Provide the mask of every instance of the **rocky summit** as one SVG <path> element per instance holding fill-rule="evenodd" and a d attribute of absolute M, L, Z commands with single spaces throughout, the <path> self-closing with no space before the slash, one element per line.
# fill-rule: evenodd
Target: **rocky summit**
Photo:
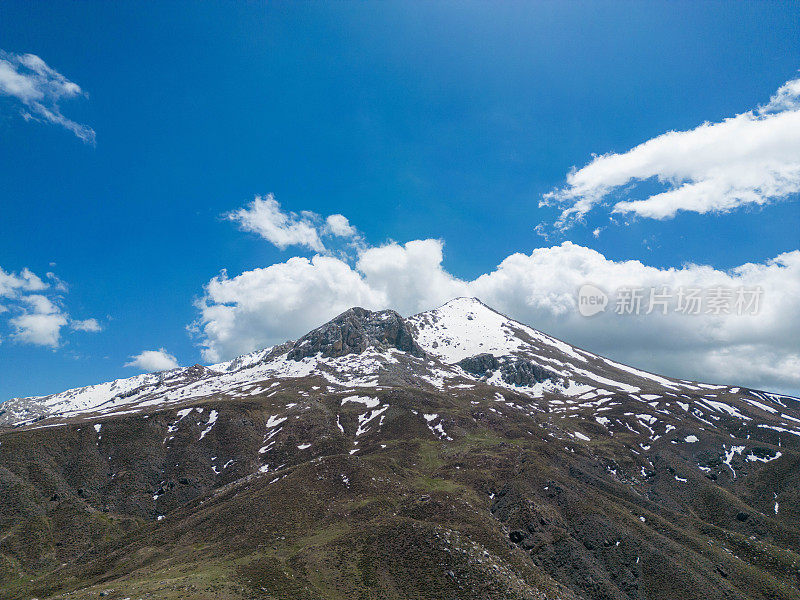
<path fill-rule="evenodd" d="M 0 598 L 403 600 L 626 599 L 800 599 L 800 405 L 795 397 L 719 384 L 680 380 L 645 372 L 580 349 L 499 314 L 476 299 L 458 298 L 437 309 L 406 318 L 393 311 L 349 310 L 299 339 L 220 363 L 147 374 L 42 397 L 13 399 L 0 405 Z"/>
<path fill-rule="evenodd" d="M 403 318 L 398 313 L 390 310 L 375 312 L 356 307 L 345 312 L 326 324 L 311 332 L 296 342 L 286 356 L 291 360 L 300 360 L 318 355 L 325 357 L 337 357 L 355 353 L 364 353 L 369 347 L 384 350 L 392 348 L 406 352 L 413 356 L 420 357 L 426 355 L 416 342 Z"/>

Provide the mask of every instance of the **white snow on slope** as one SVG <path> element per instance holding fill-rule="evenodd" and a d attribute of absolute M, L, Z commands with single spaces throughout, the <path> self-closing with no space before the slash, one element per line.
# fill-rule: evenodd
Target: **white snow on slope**
<path fill-rule="evenodd" d="M 214 426 L 217 420 L 218 414 L 216 410 L 211 410 L 208 422 L 206 424 L 206 428 L 201 432 L 199 440 L 202 440 L 211 430 Z"/>
<path fill-rule="evenodd" d="M 409 317 L 407 321 L 415 328 L 415 336 L 418 343 L 425 351 L 448 363 L 455 363 L 465 358 L 482 353 L 489 353 L 499 356 L 514 354 L 522 345 L 522 340 L 515 336 L 512 327 L 513 322 L 499 314 L 472 298 L 457 298 L 434 310 Z"/>
<path fill-rule="evenodd" d="M 409 317 L 407 320 L 415 330 L 417 342 L 423 349 L 447 363 L 454 363 L 468 357 L 483 353 L 488 353 L 498 356 L 513 355 L 522 350 L 532 347 L 519 336 L 519 332 L 523 332 L 535 342 L 548 346 L 580 362 L 588 360 L 572 346 L 504 316 L 485 305 L 475 298 L 457 298 L 436 309 Z"/>
<path fill-rule="evenodd" d="M 359 396 L 355 395 L 346 397 L 341 400 L 341 406 L 349 402 L 355 403 L 359 403 L 364 404 L 368 408 L 374 408 L 380 404 L 380 400 L 375 397 L 363 396 Z"/>
<path fill-rule="evenodd" d="M 403 373 L 405 384 L 441 391 L 460 389 L 478 383 L 479 377 L 467 373 L 453 363 L 470 356 L 485 353 L 528 360 L 557 374 L 563 381 L 548 380 L 529 386 L 510 385 L 497 371 L 483 383 L 513 391 L 529 398 L 550 397 L 553 404 L 567 410 L 575 403 L 570 396 L 586 400 L 613 393 L 628 392 L 631 399 L 642 401 L 660 398 L 667 403 L 667 395 L 678 396 L 658 388 L 696 390 L 722 390 L 725 386 L 702 385 L 702 389 L 690 383 L 667 379 L 586 352 L 501 315 L 474 298 L 457 298 L 439 308 L 407 318 L 418 344 L 435 359 L 417 358 L 395 349 L 369 348 L 361 353 L 332 358 L 316 356 L 297 361 L 287 359 L 288 344 L 276 349 L 265 349 L 208 367 L 197 366 L 136 376 L 43 397 L 16 399 L 1 405 L 6 414 L 0 417 L 0 424 L 33 423 L 43 416 L 69 417 L 88 412 L 98 415 L 123 414 L 213 397 L 242 398 L 261 394 L 272 397 L 283 392 L 290 381 L 310 377 L 322 378 L 329 392 L 348 391 L 352 394 L 341 402 L 361 402 L 369 408 L 377 406 L 372 395 L 364 396 L 364 388 L 378 388 L 380 375 L 388 370 Z M 726 413 L 744 420 L 749 419 L 738 408 L 719 400 L 706 398 L 704 405 L 695 404 L 689 414 L 709 425 L 708 418 L 719 418 L 694 407 L 703 406 L 713 412 Z M 769 404 L 784 407 L 791 398 L 765 393 L 742 392 L 742 396 L 755 407 L 776 414 Z M 780 429 L 799 435 L 797 427 L 782 423 Z M 308 395 L 321 386 L 312 386 L 310 390 L 294 390 L 301 395 Z M 687 410 L 690 404 L 673 401 Z M 745 398 L 750 393 L 760 401 Z"/>
<path fill-rule="evenodd" d="M 453 364 L 465 358 L 484 353 L 500 356 L 514 356 L 528 359 L 570 380 L 596 387 L 611 387 L 621 391 L 635 393 L 644 388 L 666 388 L 677 391 L 684 384 L 611 361 L 575 347 L 498 313 L 475 298 L 457 298 L 436 309 L 412 316 L 407 319 L 419 344 L 425 351 L 446 363 Z M 635 384 L 629 382 L 634 377 Z"/>

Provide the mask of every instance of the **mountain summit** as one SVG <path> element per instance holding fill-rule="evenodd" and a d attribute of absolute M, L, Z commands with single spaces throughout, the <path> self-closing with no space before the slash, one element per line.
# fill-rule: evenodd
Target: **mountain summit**
<path fill-rule="evenodd" d="M 391 310 L 372 312 L 356 306 L 343 313 L 328 323 L 304 336 L 294 344 L 286 356 L 291 360 L 300 360 L 318 355 L 328 358 L 363 352 L 370 348 L 385 350 L 393 348 L 418 357 L 424 356 L 424 352 L 416 342 L 407 324 L 399 314 Z"/>
<path fill-rule="evenodd" d="M 156 597 L 161 598 L 428 598 L 432 599 L 601 598 L 800 598 L 800 412 L 796 398 L 756 390 L 679 380 L 648 373 L 582 350 L 500 314 L 474 298 L 457 298 L 438 308 L 406 318 L 393 311 L 352 308 L 299 339 L 215 365 L 172 369 L 41 397 L 9 400 L 0 410 L 0 598 Z"/>
<path fill-rule="evenodd" d="M 502 315 L 475 298 L 457 298 L 436 309 L 404 319 L 393 310 L 371 311 L 355 306 L 297 340 L 206 367 L 198 365 L 128 378 L 45 396 L 8 400 L 0 410 L 0 425 L 15 426 L 48 418 L 132 410 L 137 406 L 151 407 L 219 395 L 235 397 L 258 388 L 256 384 L 273 379 L 289 381 L 314 375 L 322 376 L 329 386 L 375 386 L 402 373 L 405 381 L 426 389 L 447 390 L 475 380 L 510 389 L 534 399 L 555 395 L 574 397 L 582 394 L 609 395 L 618 392 L 636 393 L 643 390 L 660 391 L 677 398 L 679 391 L 697 392 L 706 389 L 735 389 L 666 378 L 628 367 L 570 345 Z"/>

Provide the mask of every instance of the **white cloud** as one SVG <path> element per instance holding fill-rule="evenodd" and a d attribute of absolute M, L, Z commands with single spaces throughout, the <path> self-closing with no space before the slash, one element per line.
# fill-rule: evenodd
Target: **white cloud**
<path fill-rule="evenodd" d="M 31 54 L 14 54 L 0 51 L 0 94 L 15 98 L 21 105 L 20 112 L 25 119 L 43 120 L 64 127 L 85 142 L 93 144 L 95 140 L 95 132 L 90 128 L 67 118 L 60 112 L 59 103 L 62 99 L 86 96 L 79 86 L 50 67 L 38 56 Z"/>
<path fill-rule="evenodd" d="M 467 295 L 471 295 L 469 285 L 446 272 L 442 266 L 443 256 L 443 241 L 434 239 L 410 241 L 403 245 L 392 243 L 380 247 L 370 248 L 362 252 L 355 268 L 368 286 L 381 296 L 381 308 L 390 307 L 404 314 L 415 313 L 435 306 L 452 297 Z"/>
<path fill-rule="evenodd" d="M 62 308 L 63 293 L 67 291 L 67 285 L 52 273 L 47 273 L 47 279 L 52 280 L 52 286 L 27 268 L 18 273 L 7 272 L 0 268 L 0 297 L 7 299 L 0 311 L 12 329 L 11 337 L 17 342 L 48 347 L 55 349 L 61 345 L 62 328 L 69 324 L 74 331 L 98 332 L 102 329 L 96 319 L 71 320 L 68 313 Z"/>
<path fill-rule="evenodd" d="M 302 246 L 317 252 L 324 252 L 325 249 L 318 234 L 316 225 L 313 220 L 313 213 L 306 212 L 302 215 L 283 212 L 272 194 L 265 196 L 258 196 L 246 207 L 227 214 L 228 219 L 238 222 L 241 229 L 256 233 L 282 250 L 293 245 Z"/>
<path fill-rule="evenodd" d="M 708 122 L 688 131 L 670 131 L 647 141 L 622 154 L 611 153 L 597 156 L 587 165 L 568 174 L 566 186 L 545 195 L 541 205 L 559 205 L 563 210 L 555 225 L 563 230 L 584 217 L 592 208 L 609 200 L 612 195 L 625 194 L 613 206 L 613 212 L 657 219 L 673 218 L 680 210 L 701 213 L 730 211 L 744 205 L 764 205 L 800 192 L 800 79 L 788 82 L 778 90 L 767 105 L 714 123 Z M 638 183 L 653 180 L 667 188 L 642 199 L 628 199 Z"/>
<path fill-rule="evenodd" d="M 98 332 L 102 331 L 102 327 L 97 320 L 93 318 L 82 320 L 72 320 L 70 323 L 70 327 L 74 330 L 78 331 L 91 332 Z"/>
<path fill-rule="evenodd" d="M 686 265 L 680 268 L 661 269 L 644 265 L 638 261 L 611 261 L 596 251 L 569 243 L 537 250 L 528 255 L 516 254 L 508 257 L 491 273 L 481 276 L 470 285 L 474 293 L 500 310 L 573 343 L 631 364 L 667 374 L 696 379 L 800 390 L 800 370 L 775 371 L 775 364 L 795 364 L 800 358 L 796 340 L 800 329 L 800 307 L 794 299 L 800 292 L 800 251 L 786 253 L 762 264 L 745 264 L 727 272 L 700 265 Z M 761 310 L 755 315 L 686 315 L 670 312 L 666 315 L 622 316 L 610 311 L 591 319 L 581 318 L 575 308 L 575 291 L 588 281 L 610 292 L 625 286 L 683 288 L 758 287 L 763 289 Z M 731 356 L 750 366 L 743 370 L 731 360 Z"/>
<path fill-rule="evenodd" d="M 9 322 L 15 329 L 13 336 L 15 340 L 19 342 L 56 348 L 60 345 L 60 336 L 61 328 L 67 324 L 67 318 L 60 313 L 45 314 L 39 313 L 25 313 L 9 320 Z"/>
<path fill-rule="evenodd" d="M 0 297 L 14 297 L 20 292 L 39 291 L 49 287 L 39 277 L 25 267 L 20 273 L 6 272 L 0 267 Z"/>
<path fill-rule="evenodd" d="M 237 222 L 242 230 L 256 233 L 282 250 L 290 246 L 299 246 L 321 254 L 329 255 L 338 254 L 342 256 L 351 255 L 364 247 L 364 242 L 356 227 L 352 226 L 347 218 L 340 214 L 330 215 L 324 219 L 319 215 L 310 211 L 302 211 L 298 213 L 283 211 L 272 193 L 265 196 L 257 196 L 245 207 L 229 212 L 224 216 L 229 220 Z M 323 237 L 332 247 L 323 244 Z"/>
<path fill-rule="evenodd" d="M 179 367 L 177 359 L 163 348 L 157 350 L 146 350 L 137 355 L 131 357 L 132 360 L 123 366 L 134 367 L 146 372 L 154 372 L 172 369 Z"/>
<path fill-rule="evenodd" d="M 325 231 L 330 235 L 341 237 L 354 237 L 357 233 L 357 229 L 351 225 L 346 217 L 340 214 L 335 214 L 327 217 Z"/>
<path fill-rule="evenodd" d="M 212 362 L 247 352 L 254 349 L 282 342 L 307 331 L 354 305 L 374 308 L 384 303 L 385 299 L 363 281 L 361 276 L 346 263 L 336 258 L 316 255 L 312 258 L 294 257 L 284 262 L 246 272 L 229 280 L 224 272 L 210 281 L 205 288 L 205 293 L 198 303 L 200 317 L 196 325 L 203 341 L 205 359 Z"/>
<path fill-rule="evenodd" d="M 795 110 L 800 108 L 800 79 L 796 79 L 787 82 L 777 90 L 775 94 L 770 99 L 769 103 L 759 108 L 757 112 L 764 114 L 774 112 L 781 112 L 787 110 Z"/>
<path fill-rule="evenodd" d="M 61 328 L 67 324 L 67 317 L 62 312 L 61 308 L 49 298 L 41 294 L 32 294 L 19 297 L 19 301 L 22 306 L 22 314 L 10 319 L 9 323 L 14 329 L 13 338 L 19 342 L 56 348 L 60 345 Z"/>
<path fill-rule="evenodd" d="M 437 306 L 457 295 L 475 295 L 501 312 L 572 343 L 633 365 L 673 376 L 775 389 L 800 390 L 800 352 L 796 344 L 800 336 L 800 307 L 795 299 L 800 296 L 800 251 L 789 252 L 764 263 L 743 265 L 727 272 L 698 264 L 666 269 L 647 266 L 638 261 L 614 261 L 591 249 L 570 243 L 507 257 L 497 268 L 471 281 L 460 280 L 444 270 L 441 240 L 416 240 L 402 245 L 394 243 L 363 251 L 354 268 L 338 258 L 317 256 L 311 259 L 294 257 L 285 262 L 247 272 L 230 279 L 224 274 L 210 281 L 198 306 L 200 313 L 196 326 L 207 361 L 217 361 L 299 336 L 350 307 L 393 308 L 406 315 Z M 715 287 L 759 286 L 763 289 L 762 310 L 755 316 L 656 314 L 637 317 L 616 315 L 612 310 L 587 320 L 576 309 L 576 289 L 588 281 L 610 292 L 622 286 Z"/>
<path fill-rule="evenodd" d="M 33 312 L 39 314 L 53 314 L 60 313 L 61 309 L 46 296 L 39 294 L 31 294 L 20 298 L 23 303 L 28 305 Z"/>
<path fill-rule="evenodd" d="M 46 277 L 51 283 L 56 291 L 65 293 L 69 291 L 68 285 L 62 280 L 53 272 L 47 272 Z"/>

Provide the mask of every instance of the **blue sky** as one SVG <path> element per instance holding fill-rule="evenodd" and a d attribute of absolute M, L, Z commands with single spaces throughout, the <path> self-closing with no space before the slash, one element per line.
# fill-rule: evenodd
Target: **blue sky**
<path fill-rule="evenodd" d="M 32 53 L 84 92 L 55 98 L 68 125 L 41 116 L 13 94 L 0 95 L 0 233 L 0 268 L 13 275 L 27 268 L 48 283 L 46 294 L 73 323 L 95 318 L 100 332 L 62 327 L 57 344 L 28 343 L 11 320 L 32 309 L 17 296 L 0 315 L 0 398 L 48 393 L 137 373 L 131 357 L 162 348 L 182 365 L 225 358 L 230 352 L 306 332 L 352 298 L 323 290 L 309 302 L 287 306 L 259 297 L 254 310 L 282 315 L 283 328 L 257 314 L 236 312 L 242 329 L 256 328 L 254 337 L 223 344 L 204 328 L 218 323 L 195 304 L 207 294 L 204 287 L 224 269 L 230 278 L 317 253 L 299 243 L 282 248 L 224 216 L 271 192 L 284 214 L 344 215 L 358 231 L 357 239 L 328 239 L 324 250 L 357 272 L 360 252 L 415 240 L 441 240 L 445 275 L 465 283 L 492 272 L 509 256 L 557 246 L 597 251 L 609 266 L 635 260 L 663 272 L 694 262 L 720 273 L 746 263 L 762 264 L 800 248 L 800 216 L 796 191 L 723 211 L 682 211 L 665 220 L 596 208 L 563 229 L 555 226 L 564 206 L 539 206 L 544 193 L 568 190 L 567 173 L 591 163 L 593 154 L 624 153 L 668 131 L 687 131 L 762 107 L 800 69 L 800 11 L 792 3 L 377 3 L 237 4 L 4 2 L 0 10 L 0 47 L 12 65 L 16 57 Z M 796 390 L 800 384 L 771 372 L 770 364 L 791 370 L 800 358 L 796 297 L 781 297 L 770 321 L 720 329 L 706 338 L 733 343 L 710 359 L 704 340 L 668 339 L 672 328 L 657 322 L 652 348 L 646 339 L 610 344 L 618 321 L 564 321 L 555 307 L 530 300 L 546 283 L 510 298 L 494 288 L 485 292 L 506 312 L 575 343 L 665 374 L 701 378 L 692 356 L 710 360 L 706 380 L 735 375 L 757 352 L 764 371 L 741 383 Z M 388 302 L 403 312 L 430 307 L 460 286 L 443 285 L 438 295 L 402 296 L 371 271 L 370 289 L 353 298 L 377 305 Z M 614 189 L 617 199 L 643 199 L 670 185 L 651 180 Z M 796 289 L 796 271 L 786 267 L 774 276 L 771 299 Z M 770 346 L 778 312 L 786 316 L 785 339 Z M 69 123 L 92 129 L 95 141 L 82 138 Z M 48 271 L 67 284 L 60 292 Z M 247 303 L 237 296 L 228 302 L 238 308 Z M 543 222 L 547 238 L 533 230 Z M 597 258 L 581 250 L 583 262 Z"/>

